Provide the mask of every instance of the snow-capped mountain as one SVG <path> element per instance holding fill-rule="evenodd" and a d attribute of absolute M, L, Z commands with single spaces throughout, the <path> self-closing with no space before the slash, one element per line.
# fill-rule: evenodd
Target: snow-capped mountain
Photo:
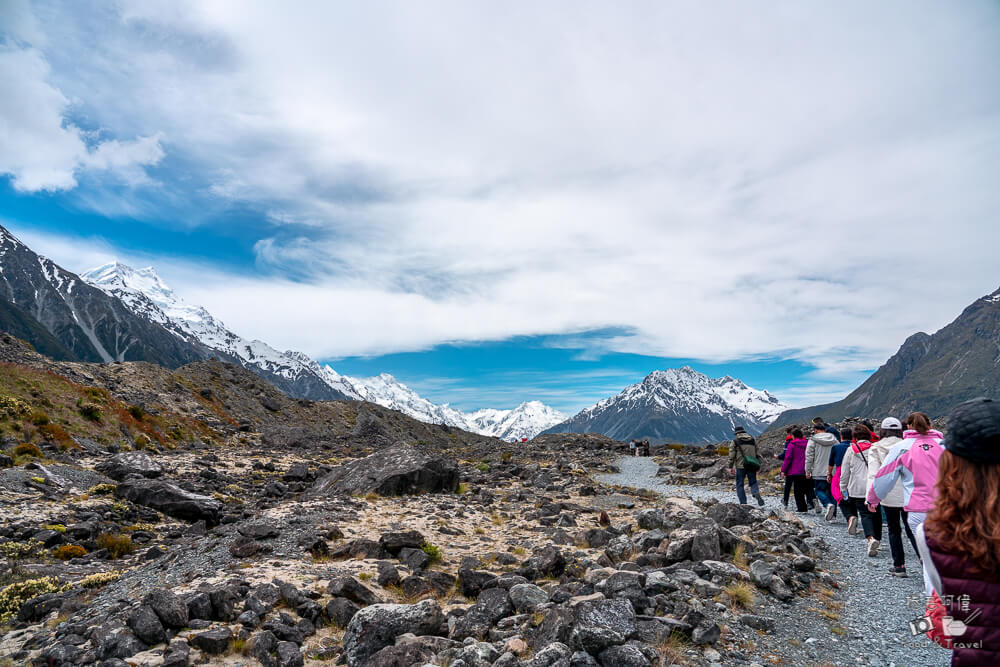
<path fill-rule="evenodd" d="M 752 389 L 739 380 L 728 376 L 713 379 L 686 366 L 681 368 L 653 372 L 641 382 L 627 387 L 617 395 L 601 401 L 548 431 L 553 433 L 564 432 L 596 432 L 618 439 L 649 438 L 653 443 L 674 442 L 691 443 L 720 441 L 731 438 L 734 426 L 742 426 L 752 434 L 759 434 L 787 407 L 768 392 Z"/>
<path fill-rule="evenodd" d="M 24 334 L 41 351 L 61 360 L 97 362 L 126 361 L 148 361 L 172 368 L 208 357 L 211 353 L 205 346 L 177 338 L 159 323 L 137 313 L 118 300 L 84 282 L 80 277 L 35 252 L 4 228 L 0 226 L 0 297 L 4 302 L 4 329 Z"/>
<path fill-rule="evenodd" d="M 186 303 L 167 286 L 151 267 L 135 269 L 119 262 L 113 262 L 84 273 L 81 277 L 88 283 L 119 299 L 133 312 L 164 327 L 183 340 L 197 343 L 212 349 L 225 359 L 244 366 L 267 379 L 291 396 L 318 400 L 345 399 L 364 400 L 397 410 L 422 421 L 443 424 L 486 435 L 508 439 L 531 437 L 565 419 L 564 415 L 536 401 L 526 402 L 511 410 L 486 409 L 467 413 L 447 405 L 437 405 L 424 398 L 388 373 L 369 378 L 356 378 L 341 375 L 328 365 L 322 365 L 301 352 L 291 351 L 281 352 L 259 340 L 247 340 L 234 333 L 202 307 Z"/>
<path fill-rule="evenodd" d="M 151 267 L 136 269 L 119 262 L 113 262 L 83 273 L 81 277 L 89 284 L 119 299 L 133 312 L 159 324 L 185 341 L 195 341 L 213 350 L 220 358 L 240 364 L 268 380 L 290 396 L 320 400 L 335 400 L 349 397 L 330 386 L 295 354 L 279 352 L 262 341 L 245 339 L 227 329 L 224 324 L 200 306 L 187 304 L 170 289 Z"/>

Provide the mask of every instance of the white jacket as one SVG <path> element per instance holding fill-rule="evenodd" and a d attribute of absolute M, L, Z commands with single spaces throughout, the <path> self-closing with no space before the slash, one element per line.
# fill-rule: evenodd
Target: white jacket
<path fill-rule="evenodd" d="M 806 453 L 805 470 L 807 474 L 811 474 L 814 479 L 825 480 L 828 472 L 830 455 L 833 447 L 839 442 L 833 435 L 827 432 L 823 432 L 812 435 L 807 444 Z"/>
<path fill-rule="evenodd" d="M 868 473 L 867 484 L 870 489 L 879 470 L 885 461 L 891 448 L 903 440 L 897 437 L 888 437 L 875 442 L 865 453 L 868 457 Z M 893 508 L 902 508 L 904 504 L 904 490 L 901 482 L 897 480 L 891 491 L 882 500 L 882 505 Z"/>
<path fill-rule="evenodd" d="M 848 498 L 865 499 L 868 491 L 868 465 L 869 455 L 871 444 L 866 441 L 850 444 L 845 454 L 842 464 L 840 482 L 841 495 Z M 862 447 L 866 448 L 859 453 L 857 450 Z"/>

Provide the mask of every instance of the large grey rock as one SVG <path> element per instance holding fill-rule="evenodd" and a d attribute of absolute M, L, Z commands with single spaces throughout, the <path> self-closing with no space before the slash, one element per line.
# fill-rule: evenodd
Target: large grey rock
<path fill-rule="evenodd" d="M 510 599 L 516 611 L 520 613 L 534 611 L 538 606 L 546 603 L 549 599 L 548 594 L 538 586 L 533 584 L 528 583 L 526 584 L 519 584 L 512 587 L 509 592 Z"/>
<path fill-rule="evenodd" d="M 155 589 L 144 599 L 144 604 L 149 606 L 155 613 L 165 627 L 175 629 L 185 628 L 189 622 L 188 608 L 185 601 L 168 589 Z"/>
<path fill-rule="evenodd" d="M 147 453 L 133 451 L 116 454 L 108 460 L 97 464 L 94 469 L 113 479 L 120 481 L 131 475 L 137 475 L 148 478 L 156 478 L 163 474 L 162 466 L 151 458 Z"/>
<path fill-rule="evenodd" d="M 189 492 L 165 481 L 140 478 L 131 478 L 117 485 L 115 492 L 116 497 L 124 498 L 136 504 L 154 509 L 176 518 L 191 521 L 204 520 L 210 527 L 219 524 L 222 507 L 221 502 L 210 497 Z"/>
<path fill-rule="evenodd" d="M 342 575 L 331 580 L 328 585 L 327 589 L 330 594 L 335 597 L 345 598 L 363 606 L 375 604 L 381 601 L 377 595 L 363 584 L 353 577 L 348 575 Z"/>
<path fill-rule="evenodd" d="M 307 494 L 309 498 L 323 497 L 333 494 L 357 494 L 374 493 L 385 496 L 394 496 L 430 492 L 454 492 L 458 487 L 459 473 L 455 460 L 434 454 L 418 446 L 404 443 L 398 443 L 393 446 L 379 451 L 365 458 L 344 464 L 318 480 Z"/>
<path fill-rule="evenodd" d="M 744 505 L 736 503 L 718 503 L 708 508 L 707 515 L 717 523 L 726 528 L 732 528 L 739 525 L 751 525 L 756 522 L 762 521 L 767 518 L 764 513 L 748 505 Z"/>
<path fill-rule="evenodd" d="M 223 626 L 224 627 L 214 628 L 198 634 L 192 635 L 189 639 L 189 643 L 203 652 L 209 654 L 218 655 L 226 652 L 233 637 L 231 630 L 227 627 Z"/>
<path fill-rule="evenodd" d="M 508 591 L 501 588 L 491 588 L 481 592 L 475 604 L 467 610 L 465 614 L 458 619 L 451 633 L 451 639 L 464 639 L 469 636 L 480 640 L 486 638 L 492 626 L 499 620 L 512 614 L 514 610 Z"/>
<path fill-rule="evenodd" d="M 599 662 L 602 667 L 651 667 L 651 663 L 643 653 L 643 652 L 633 645 L 622 645 L 620 646 L 612 646 L 600 652 L 599 657 Z"/>
<path fill-rule="evenodd" d="M 146 605 L 139 605 L 128 617 L 126 623 L 138 639 L 146 643 L 151 645 L 163 642 L 166 638 L 165 630 L 160 620 L 151 608 Z"/>
<path fill-rule="evenodd" d="M 425 600 L 414 605 L 391 604 L 376 604 L 360 610 L 353 617 L 348 625 L 343 638 L 344 654 L 348 667 L 360 667 L 372 656 L 384 647 L 394 644 L 396 637 L 406 633 L 417 635 L 434 635 L 439 634 L 444 623 L 444 617 L 438 603 L 433 600 Z"/>
<path fill-rule="evenodd" d="M 774 567 L 763 560 L 757 560 L 751 563 L 749 570 L 751 581 L 758 586 L 765 589 L 769 587 L 774 573 Z"/>
<path fill-rule="evenodd" d="M 575 606 L 573 625 L 570 636 L 571 646 L 596 656 L 607 647 L 622 644 L 635 634 L 637 630 L 635 613 L 631 604 L 627 600 L 618 599 L 583 602 Z"/>

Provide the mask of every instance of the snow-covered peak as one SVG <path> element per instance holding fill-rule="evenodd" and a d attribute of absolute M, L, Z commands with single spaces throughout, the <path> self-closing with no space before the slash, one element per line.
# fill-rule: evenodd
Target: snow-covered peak
<path fill-rule="evenodd" d="M 132 310 L 161 324 L 182 338 L 193 339 L 232 358 L 236 358 L 249 367 L 289 380 L 309 375 L 350 398 L 372 402 L 404 413 L 425 422 L 444 424 L 487 435 L 505 438 L 531 437 L 565 419 L 563 415 L 537 401 L 526 402 L 512 410 L 489 409 L 466 413 L 445 404 L 434 404 L 387 372 L 367 379 L 343 376 L 328 365 L 321 365 L 304 353 L 292 350 L 280 352 L 262 341 L 245 339 L 229 330 L 202 307 L 186 303 L 163 281 L 152 267 L 135 269 L 123 263 L 114 261 L 86 272 L 81 276 L 85 281 L 120 299 Z"/>

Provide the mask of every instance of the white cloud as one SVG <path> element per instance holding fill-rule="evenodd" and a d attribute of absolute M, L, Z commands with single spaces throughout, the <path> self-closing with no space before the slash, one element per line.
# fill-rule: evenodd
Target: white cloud
<path fill-rule="evenodd" d="M 35 48 L 18 46 L 0 39 L 0 136 L 0 174 L 9 174 L 16 189 L 23 192 L 50 191 L 70 189 L 77 185 L 76 173 L 84 169 L 109 172 L 132 183 L 145 181 L 144 165 L 154 165 L 164 156 L 157 136 L 139 138 L 133 141 L 104 140 L 88 148 L 80 129 L 67 121 L 66 116 L 70 103 L 61 91 L 49 82 L 50 68 L 42 53 Z M 22 37 L 32 37 L 37 26 L 21 14 L 22 20 L 13 25 L 12 34 Z"/>
<path fill-rule="evenodd" d="M 156 163 L 164 156 L 160 137 L 199 170 L 198 190 L 263 208 L 282 230 L 255 241 L 259 266 L 306 282 L 241 277 L 208 285 L 201 275 L 173 277 L 179 291 L 204 304 L 239 332 L 324 357 L 417 349 L 445 341 L 502 339 L 511 335 L 628 327 L 637 333 L 603 342 L 615 350 L 716 360 L 785 354 L 816 365 L 827 379 L 875 367 L 914 330 L 935 330 L 978 295 L 996 287 L 1000 157 L 1000 94 L 993 84 L 1000 55 L 1000 9 L 989 3 L 774 4 L 566 3 L 525 4 L 441 3 L 254 5 L 137 2 L 121 11 L 59 20 L 61 5 L 41 6 L 53 69 L 32 49 L 12 50 L 28 61 L 18 97 L 41 112 L 0 108 L 0 117 L 19 114 L 16 135 L 43 148 L 38 166 L 0 144 L 0 166 L 24 189 L 71 187 L 77 169 L 116 169 Z M 82 153 L 73 127 L 63 124 L 68 97 L 121 136 L 144 137 Z"/>

